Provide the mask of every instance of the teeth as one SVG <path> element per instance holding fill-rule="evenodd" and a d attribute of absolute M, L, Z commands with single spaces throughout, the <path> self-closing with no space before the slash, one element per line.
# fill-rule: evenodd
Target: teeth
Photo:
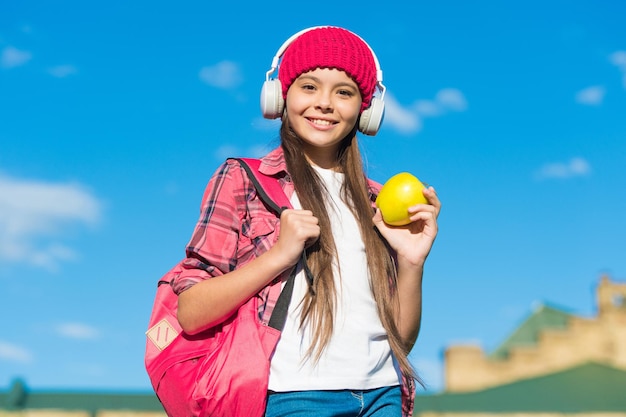
<path fill-rule="evenodd" d="M 326 126 L 331 125 L 331 122 L 327 120 L 312 119 L 311 122 L 317 125 L 321 125 Z"/>

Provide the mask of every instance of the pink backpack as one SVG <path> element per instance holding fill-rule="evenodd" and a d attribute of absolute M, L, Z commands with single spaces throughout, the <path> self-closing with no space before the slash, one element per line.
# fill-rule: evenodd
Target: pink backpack
<path fill-rule="evenodd" d="M 145 357 L 145 365 L 153 387 L 166 412 L 169 417 L 262 417 L 265 412 L 270 359 L 284 324 L 293 286 L 293 272 L 285 285 L 268 325 L 260 323 L 257 311 L 258 297 L 253 297 L 231 317 L 222 323 L 199 334 L 192 336 L 183 333 L 176 316 L 178 296 L 172 291 L 170 283 L 183 270 L 179 263 L 159 280 L 153 308 L 148 327 Z M 289 201 L 275 178 L 263 175 L 258 170 L 260 161 L 256 159 L 238 159 L 265 204 L 279 216 L 282 208 L 290 207 Z"/>

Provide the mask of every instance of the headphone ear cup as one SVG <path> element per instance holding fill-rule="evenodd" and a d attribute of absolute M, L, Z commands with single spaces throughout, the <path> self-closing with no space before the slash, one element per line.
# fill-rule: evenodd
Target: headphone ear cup
<path fill-rule="evenodd" d="M 260 100 L 261 110 L 264 118 L 271 119 L 275 119 L 282 116 L 284 105 L 284 101 L 282 95 L 282 87 L 279 79 L 275 79 L 271 80 L 266 80 L 263 85 Z"/>
<path fill-rule="evenodd" d="M 370 106 L 362 112 L 359 122 L 359 131 L 366 135 L 373 136 L 377 133 L 382 123 L 384 115 L 384 101 L 377 97 L 373 97 Z"/>

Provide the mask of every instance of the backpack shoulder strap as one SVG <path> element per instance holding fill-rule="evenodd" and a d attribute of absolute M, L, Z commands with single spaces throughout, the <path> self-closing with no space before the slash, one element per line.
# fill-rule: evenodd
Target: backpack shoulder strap
<path fill-rule="evenodd" d="M 259 196 L 263 202 L 279 215 L 286 208 L 292 207 L 288 199 L 276 178 L 262 174 L 258 169 L 260 165 L 261 161 L 255 158 L 230 158 L 239 162 L 239 163 L 246 172 L 250 180 L 252 181 Z"/>
<path fill-rule="evenodd" d="M 239 162 L 239 163 L 246 172 L 249 178 L 253 183 L 258 194 L 262 201 L 274 211 L 279 216 L 285 208 L 290 208 L 291 204 L 284 192 L 277 179 L 273 177 L 265 175 L 259 172 L 260 160 L 253 158 L 230 158 Z M 294 268 L 284 286 L 277 300 L 267 326 L 282 331 L 285 323 L 292 294 L 297 268 Z M 307 270 L 305 253 L 303 250 L 303 262 L 304 266 Z"/>

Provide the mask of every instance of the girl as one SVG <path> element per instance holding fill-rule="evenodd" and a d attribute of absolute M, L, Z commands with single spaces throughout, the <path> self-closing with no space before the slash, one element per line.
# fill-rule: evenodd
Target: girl
<path fill-rule="evenodd" d="M 373 203 L 379 186 L 366 178 L 356 137 L 362 115 L 372 104 L 377 84 L 377 59 L 367 44 L 354 33 L 338 27 L 316 27 L 299 33 L 285 48 L 278 70 L 281 146 L 262 158 L 261 172 L 278 177 L 294 208 L 283 211 L 279 220 L 265 210 L 238 164 L 227 160 L 210 181 L 203 200 L 202 216 L 187 248 L 184 270 L 173 285 L 179 296 L 178 319 L 186 334 L 196 334 L 225 320 L 252 297 L 261 297 L 260 318 L 270 314 L 275 300 L 268 299 L 269 287 L 281 281 L 294 267 L 298 268 L 286 324 L 271 361 L 266 416 L 412 416 L 415 374 L 406 358 L 419 333 L 421 317 L 421 288 L 423 267 L 436 235 L 440 203 L 432 187 L 423 191 L 429 203 L 409 208 L 412 223 L 403 227 L 387 226 Z M 304 250 L 309 261 L 299 264 Z M 312 280 L 302 271 L 310 269 Z"/>

